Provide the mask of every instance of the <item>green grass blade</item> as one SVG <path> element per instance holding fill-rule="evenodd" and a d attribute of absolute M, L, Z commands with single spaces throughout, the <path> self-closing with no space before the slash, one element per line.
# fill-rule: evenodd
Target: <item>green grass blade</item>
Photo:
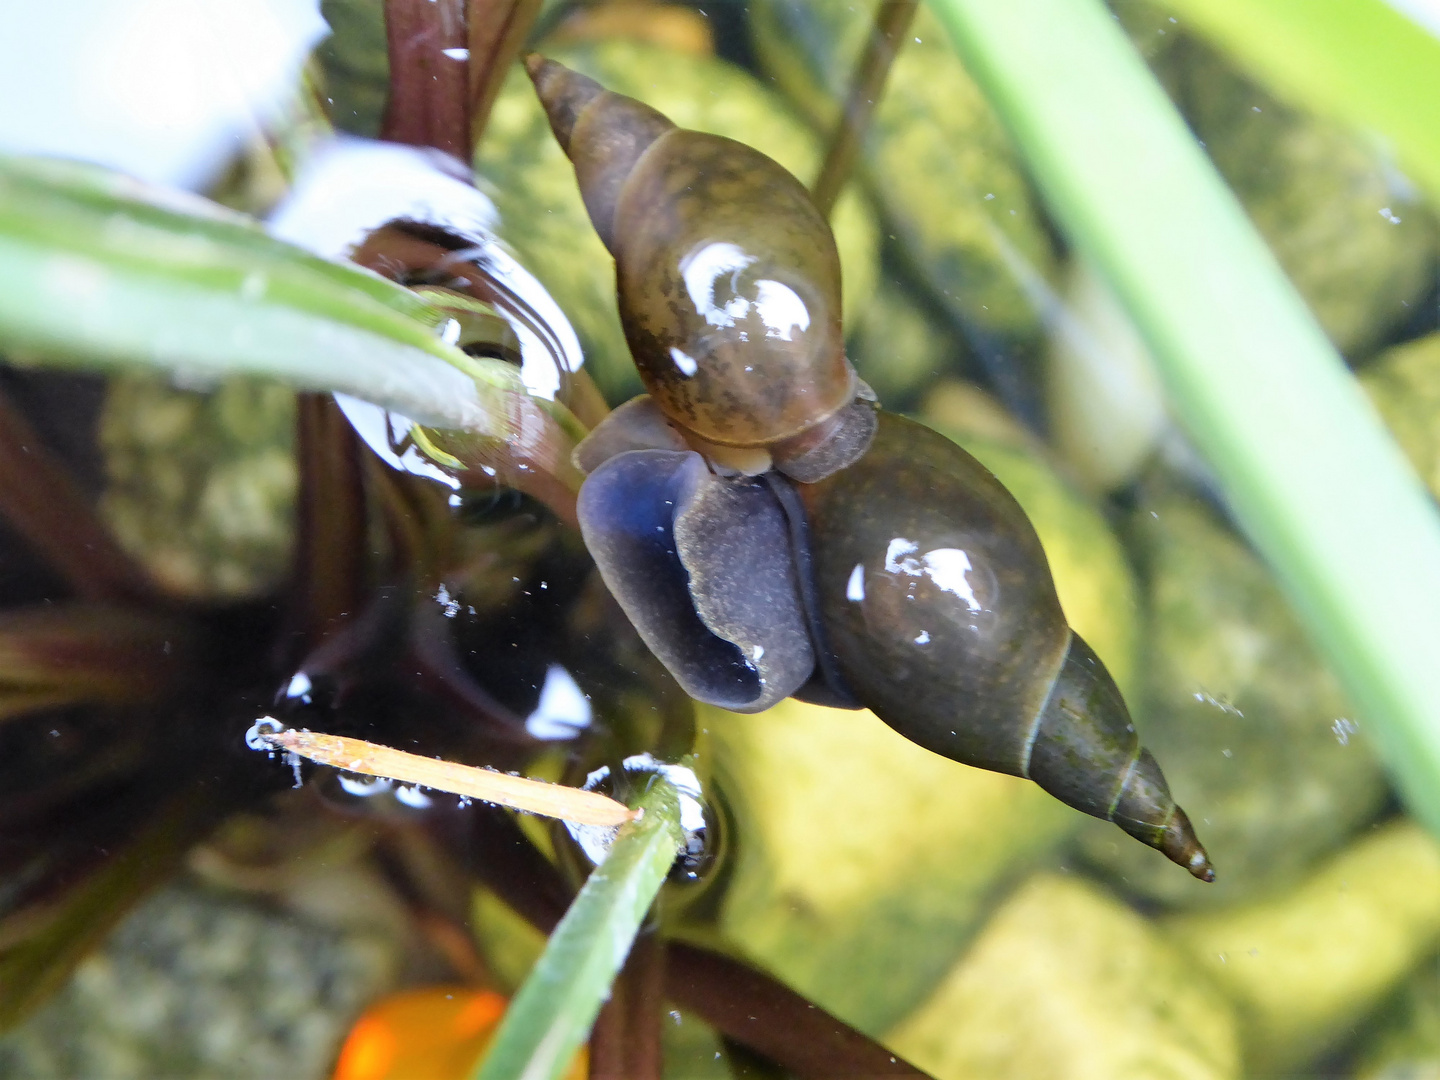
<path fill-rule="evenodd" d="M 1434 198 L 1440 198 L 1440 123 L 1436 123 L 1436 103 L 1440 101 L 1440 41 L 1382 0 L 1167 0 L 1167 6 L 1181 15 L 1182 25 L 1210 38 L 1280 98 L 1382 133 L 1391 141 L 1403 164 Z"/>
<path fill-rule="evenodd" d="M 677 791 L 668 781 L 656 775 L 637 805 L 645 812 L 640 819 L 622 826 L 606 860 L 593 871 L 555 931 L 524 985 L 513 999 L 491 1048 L 475 1074 L 475 1080 L 546 1080 L 562 1076 L 590 1030 L 644 918 L 682 844 Z"/>
<path fill-rule="evenodd" d="M 342 391 L 397 410 L 419 422 L 505 437 L 513 400 L 526 392 L 511 364 L 472 359 L 436 336 L 442 313 L 410 291 L 352 265 L 329 262 L 273 238 L 247 219 L 194 197 L 157 191 L 97 167 L 54 160 L 0 156 L 0 348 L 27 362 L 77 366 L 156 367 L 200 383 L 239 373 L 273 376 L 302 389 Z"/>
<path fill-rule="evenodd" d="M 1347 370 L 1100 0 L 930 0 L 971 72 L 985 88 L 1069 237 L 1103 270 L 1156 354 L 1174 411 L 1211 463 L 1247 533 L 1274 568 L 1290 599 L 1362 708 L 1368 728 L 1409 806 L 1434 830 L 1440 831 L 1440 697 L 1435 676 L 1440 648 L 1440 517 Z"/>

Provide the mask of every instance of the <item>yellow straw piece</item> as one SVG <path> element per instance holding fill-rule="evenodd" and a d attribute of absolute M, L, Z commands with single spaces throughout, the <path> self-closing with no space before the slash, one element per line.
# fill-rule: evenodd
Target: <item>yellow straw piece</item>
<path fill-rule="evenodd" d="M 422 757 L 363 740 L 296 729 L 263 730 L 258 724 L 256 738 L 271 748 L 291 752 L 312 761 L 356 773 L 380 777 L 494 803 L 579 824 L 614 827 L 634 819 L 638 814 L 623 804 L 599 793 L 516 776 L 487 769 Z"/>

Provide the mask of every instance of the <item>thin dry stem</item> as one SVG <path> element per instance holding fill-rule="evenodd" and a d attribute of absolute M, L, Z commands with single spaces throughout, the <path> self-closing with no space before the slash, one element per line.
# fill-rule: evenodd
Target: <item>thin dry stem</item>
<path fill-rule="evenodd" d="M 476 767 L 422 757 L 362 740 L 299 729 L 266 731 L 257 725 L 256 740 L 273 749 L 287 751 L 318 763 L 361 774 L 390 779 L 577 823 L 607 827 L 617 826 L 634 819 L 637 813 L 619 802 L 601 794 Z"/>
<path fill-rule="evenodd" d="M 918 5 L 918 0 L 883 0 L 876 13 L 874 24 L 859 62 L 823 164 L 812 191 L 812 198 L 822 214 L 828 218 L 852 167 L 884 86 L 889 70 Z"/>
<path fill-rule="evenodd" d="M 380 135 L 389 141 L 436 148 L 467 162 L 470 157 L 470 121 L 468 105 L 468 50 L 464 0 L 386 0 L 384 7 L 390 68 L 389 95 Z"/>
<path fill-rule="evenodd" d="M 470 119 L 472 147 L 478 142 L 511 64 L 515 61 L 540 11 L 541 0 L 469 0 L 468 9 Z"/>

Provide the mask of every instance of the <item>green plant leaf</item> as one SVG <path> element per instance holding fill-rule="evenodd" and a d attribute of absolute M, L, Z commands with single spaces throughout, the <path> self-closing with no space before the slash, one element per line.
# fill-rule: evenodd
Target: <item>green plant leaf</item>
<path fill-rule="evenodd" d="M 1391 141 L 1402 162 L 1434 198 L 1440 198 L 1440 127 L 1435 118 L 1436 101 L 1440 101 L 1440 40 L 1381 0 L 1167 0 L 1167 6 L 1181 16 L 1182 24 L 1210 38 L 1280 98 L 1383 134 Z"/>
<path fill-rule="evenodd" d="M 930 0 L 971 72 L 979 80 L 1027 161 L 1051 209 L 1075 244 L 1104 272 L 1154 352 L 1173 409 L 1215 470 L 1244 529 L 1274 569 L 1292 604 L 1362 708 L 1368 728 L 1408 804 L 1432 830 L 1440 831 L 1440 699 L 1433 684 L 1440 634 L 1440 516 L 1368 402 L 1172 106 L 1099 0 Z"/>
<path fill-rule="evenodd" d="M 98 167 L 50 159 L 0 156 L 0 346 L 18 361 L 88 367 L 155 367 L 201 385 L 227 375 L 244 373 L 276 377 L 300 389 L 342 391 L 399 411 L 418 422 L 505 438 L 516 397 L 526 392 L 513 365 L 473 359 L 443 341 L 436 331 L 445 315 L 411 291 L 352 265 L 329 262 L 271 237 L 248 219 L 192 196 L 154 189 Z"/>
<path fill-rule="evenodd" d="M 561 1077 L 593 1024 L 645 916 L 683 842 L 676 788 L 656 774 L 636 805 L 644 815 L 622 826 L 604 862 L 593 871 L 554 932 L 524 985 L 512 1001 L 491 1048 L 474 1075 L 476 1080 L 544 1080 Z"/>

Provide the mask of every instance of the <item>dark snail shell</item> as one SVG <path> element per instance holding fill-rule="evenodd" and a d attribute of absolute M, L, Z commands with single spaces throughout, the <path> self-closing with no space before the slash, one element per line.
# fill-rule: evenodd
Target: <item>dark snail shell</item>
<path fill-rule="evenodd" d="M 862 460 L 816 484 L 794 483 L 773 473 L 760 478 L 714 476 L 694 452 L 636 449 L 618 442 L 607 459 L 598 444 L 580 499 L 581 529 L 603 577 L 643 637 L 692 697 L 738 711 L 757 711 L 790 694 L 834 705 L 868 707 L 903 736 L 954 761 L 1028 778 L 1073 807 L 1115 823 L 1204 880 L 1214 878 L 1208 859 L 1151 755 L 1141 747 L 1121 696 L 1099 658 L 1065 623 L 1039 539 L 1017 503 L 992 475 L 961 448 L 919 424 L 882 411 L 874 440 Z"/>
<path fill-rule="evenodd" d="M 736 711 L 759 711 L 791 694 L 831 704 L 868 707 L 905 737 L 955 761 L 1025 777 L 1079 810 L 1110 820 L 1206 881 L 1214 877 L 1207 857 L 1151 756 L 1141 747 L 1121 696 L 1101 662 L 1065 622 L 1039 539 L 1018 504 L 988 471 L 951 441 L 913 422 L 879 411 L 842 353 L 839 262 L 830 230 L 801 185 L 774 162 L 738 142 L 677 128 L 661 114 L 550 61 L 532 55 L 525 61 L 558 141 L 570 157 L 592 222 L 616 260 L 620 321 L 649 394 L 615 410 L 577 449 L 575 463 L 589 474 L 578 497 L 581 531 L 607 584 L 645 641 L 692 697 Z M 764 448 L 747 456 L 716 452 L 736 448 Z"/>
<path fill-rule="evenodd" d="M 834 428 L 855 423 L 874 428 L 870 410 L 842 415 L 857 392 L 857 381 L 843 351 L 839 259 L 830 229 L 801 184 L 774 161 L 737 141 L 676 127 L 656 111 L 549 60 L 532 55 L 526 62 L 558 141 L 572 160 L 585 204 L 597 231 L 616 259 L 618 308 L 630 348 L 648 392 L 670 421 L 707 443 L 736 447 L 774 446 L 799 438 L 798 454 L 829 438 Z"/>
<path fill-rule="evenodd" d="M 907 738 L 956 761 L 1031 779 L 1061 800 L 1089 814 L 1108 819 L 1203 879 L 1213 878 L 1210 863 L 1151 755 L 1141 747 L 1123 700 L 1101 661 L 1064 621 L 1040 542 L 1019 505 L 988 471 L 954 443 L 914 422 L 882 412 L 876 437 L 860 462 L 820 483 L 796 486 L 810 530 L 816 602 L 828 646 L 851 694 Z"/>

